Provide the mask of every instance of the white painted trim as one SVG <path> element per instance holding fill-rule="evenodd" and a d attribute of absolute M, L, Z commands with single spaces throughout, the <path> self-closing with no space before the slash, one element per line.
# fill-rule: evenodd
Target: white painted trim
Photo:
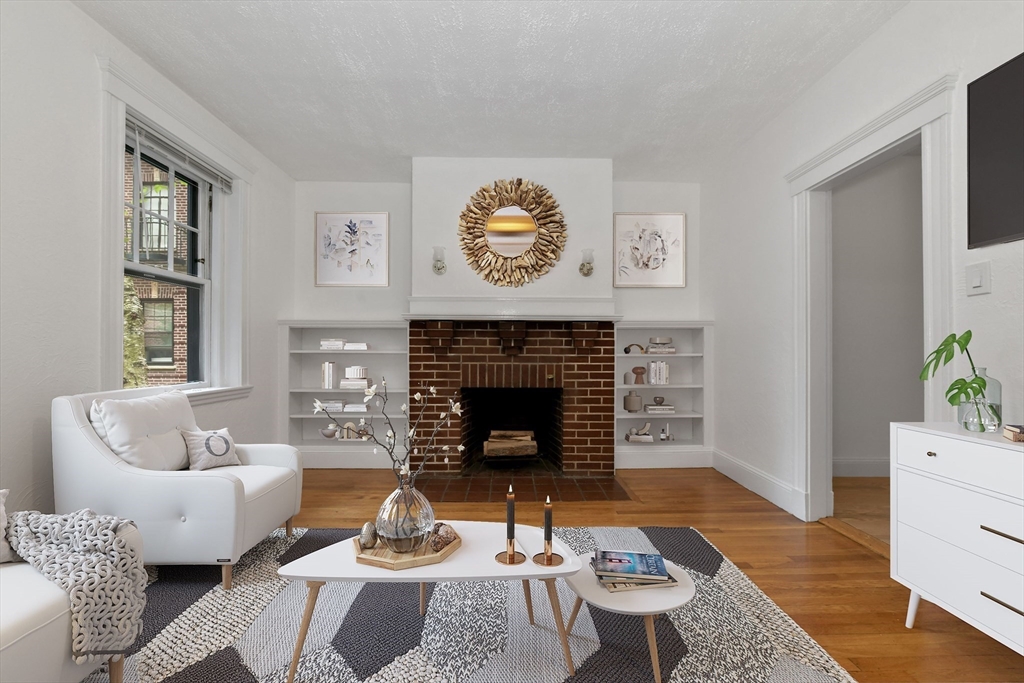
<path fill-rule="evenodd" d="M 192 121 L 190 116 L 181 111 L 173 98 L 166 97 L 152 84 L 132 73 L 107 57 L 97 55 L 97 61 L 101 72 L 102 88 L 188 145 L 237 177 L 251 183 L 258 165 L 243 151 L 210 134 Z"/>
<path fill-rule="evenodd" d="M 102 197 L 100 250 L 101 279 L 100 294 L 100 369 L 99 388 L 104 391 L 121 389 L 123 384 L 123 275 L 124 167 L 125 103 L 109 93 L 104 93 L 102 101 Z"/>
<path fill-rule="evenodd" d="M 184 392 L 192 406 L 204 405 L 221 402 L 243 399 L 249 396 L 253 388 L 250 384 L 244 386 L 209 388 L 186 390 Z"/>
<path fill-rule="evenodd" d="M 496 320 L 519 319 L 542 320 L 617 321 L 621 316 L 615 315 L 615 299 L 611 297 L 554 297 L 532 298 L 497 297 L 437 297 L 417 296 L 409 298 L 409 314 L 405 315 L 406 319 L 484 320 Z"/>
<path fill-rule="evenodd" d="M 669 447 L 652 445 L 648 447 L 639 446 L 634 450 L 627 450 L 627 447 L 619 446 L 615 447 L 615 470 L 626 469 L 684 468 L 705 468 L 713 466 L 713 452 L 709 449 L 685 449 L 674 450 Z"/>
<path fill-rule="evenodd" d="M 787 175 L 794 202 L 795 295 L 794 308 L 795 355 L 794 436 L 798 460 L 796 481 L 807 487 L 806 510 L 798 516 L 810 522 L 831 512 L 831 352 L 830 309 L 831 219 L 829 187 L 863 171 L 864 165 L 877 165 L 919 133 L 922 158 L 922 215 L 924 274 L 924 329 L 922 358 L 951 330 L 953 303 L 951 200 L 952 196 L 949 119 L 956 77 L 946 76 L 921 91 Z M 944 373 L 926 383 L 925 420 L 941 420 L 951 416 L 951 409 L 942 406 L 941 388 L 953 369 L 946 367 Z"/>
<path fill-rule="evenodd" d="M 954 75 L 947 75 L 932 83 L 787 174 L 784 179 L 790 184 L 791 195 L 796 195 L 819 184 L 839 171 L 856 164 L 870 155 L 870 151 L 881 149 L 893 141 L 917 130 L 927 123 L 952 111 L 952 92 L 959 78 Z M 877 137 L 888 138 L 888 142 L 878 142 Z"/>
<path fill-rule="evenodd" d="M 783 481 L 732 456 L 718 449 L 713 450 L 713 465 L 716 470 L 789 513 L 805 521 L 806 494 Z"/>
<path fill-rule="evenodd" d="M 832 463 L 833 476 L 838 477 L 890 477 L 890 462 L 888 458 L 855 459 L 851 458 L 847 459 L 835 458 Z"/>

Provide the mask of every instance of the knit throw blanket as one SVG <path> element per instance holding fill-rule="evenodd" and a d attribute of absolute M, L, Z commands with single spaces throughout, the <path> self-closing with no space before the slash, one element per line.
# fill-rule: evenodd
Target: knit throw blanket
<path fill-rule="evenodd" d="M 141 555 L 116 534 L 124 520 L 113 516 L 97 514 L 88 509 L 65 515 L 50 515 L 28 510 L 10 514 L 9 537 L 13 550 L 41 573 L 69 593 L 72 622 L 72 656 L 77 664 L 106 659 L 113 655 L 122 653 L 132 645 L 142 630 L 142 613 L 146 601 L 145 590 L 147 578 Z"/>

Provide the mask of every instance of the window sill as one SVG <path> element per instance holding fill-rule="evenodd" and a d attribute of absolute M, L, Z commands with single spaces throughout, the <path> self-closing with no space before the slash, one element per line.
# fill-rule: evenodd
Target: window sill
<path fill-rule="evenodd" d="M 243 386 L 193 389 L 184 391 L 192 406 L 209 404 L 229 401 L 247 398 L 253 389 L 252 385 L 245 385 Z"/>

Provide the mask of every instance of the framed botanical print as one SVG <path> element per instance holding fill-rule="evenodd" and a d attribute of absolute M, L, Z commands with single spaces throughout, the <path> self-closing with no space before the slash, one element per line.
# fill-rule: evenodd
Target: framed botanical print
<path fill-rule="evenodd" d="M 614 264 L 613 287 L 685 287 L 685 214 L 653 213 L 615 213 L 613 218 Z"/>
<path fill-rule="evenodd" d="M 389 238 L 388 213 L 334 213 L 316 212 L 315 217 L 315 286 L 389 286 Z"/>

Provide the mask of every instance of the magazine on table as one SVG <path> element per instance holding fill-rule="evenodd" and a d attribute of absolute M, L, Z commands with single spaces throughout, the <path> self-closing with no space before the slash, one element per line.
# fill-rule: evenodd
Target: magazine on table
<path fill-rule="evenodd" d="M 644 553 L 629 551 L 607 550 L 597 550 L 591 563 L 593 569 L 596 575 L 629 579 L 644 579 L 654 581 L 666 581 L 670 578 L 665 565 L 663 557 L 659 554 Z"/>

